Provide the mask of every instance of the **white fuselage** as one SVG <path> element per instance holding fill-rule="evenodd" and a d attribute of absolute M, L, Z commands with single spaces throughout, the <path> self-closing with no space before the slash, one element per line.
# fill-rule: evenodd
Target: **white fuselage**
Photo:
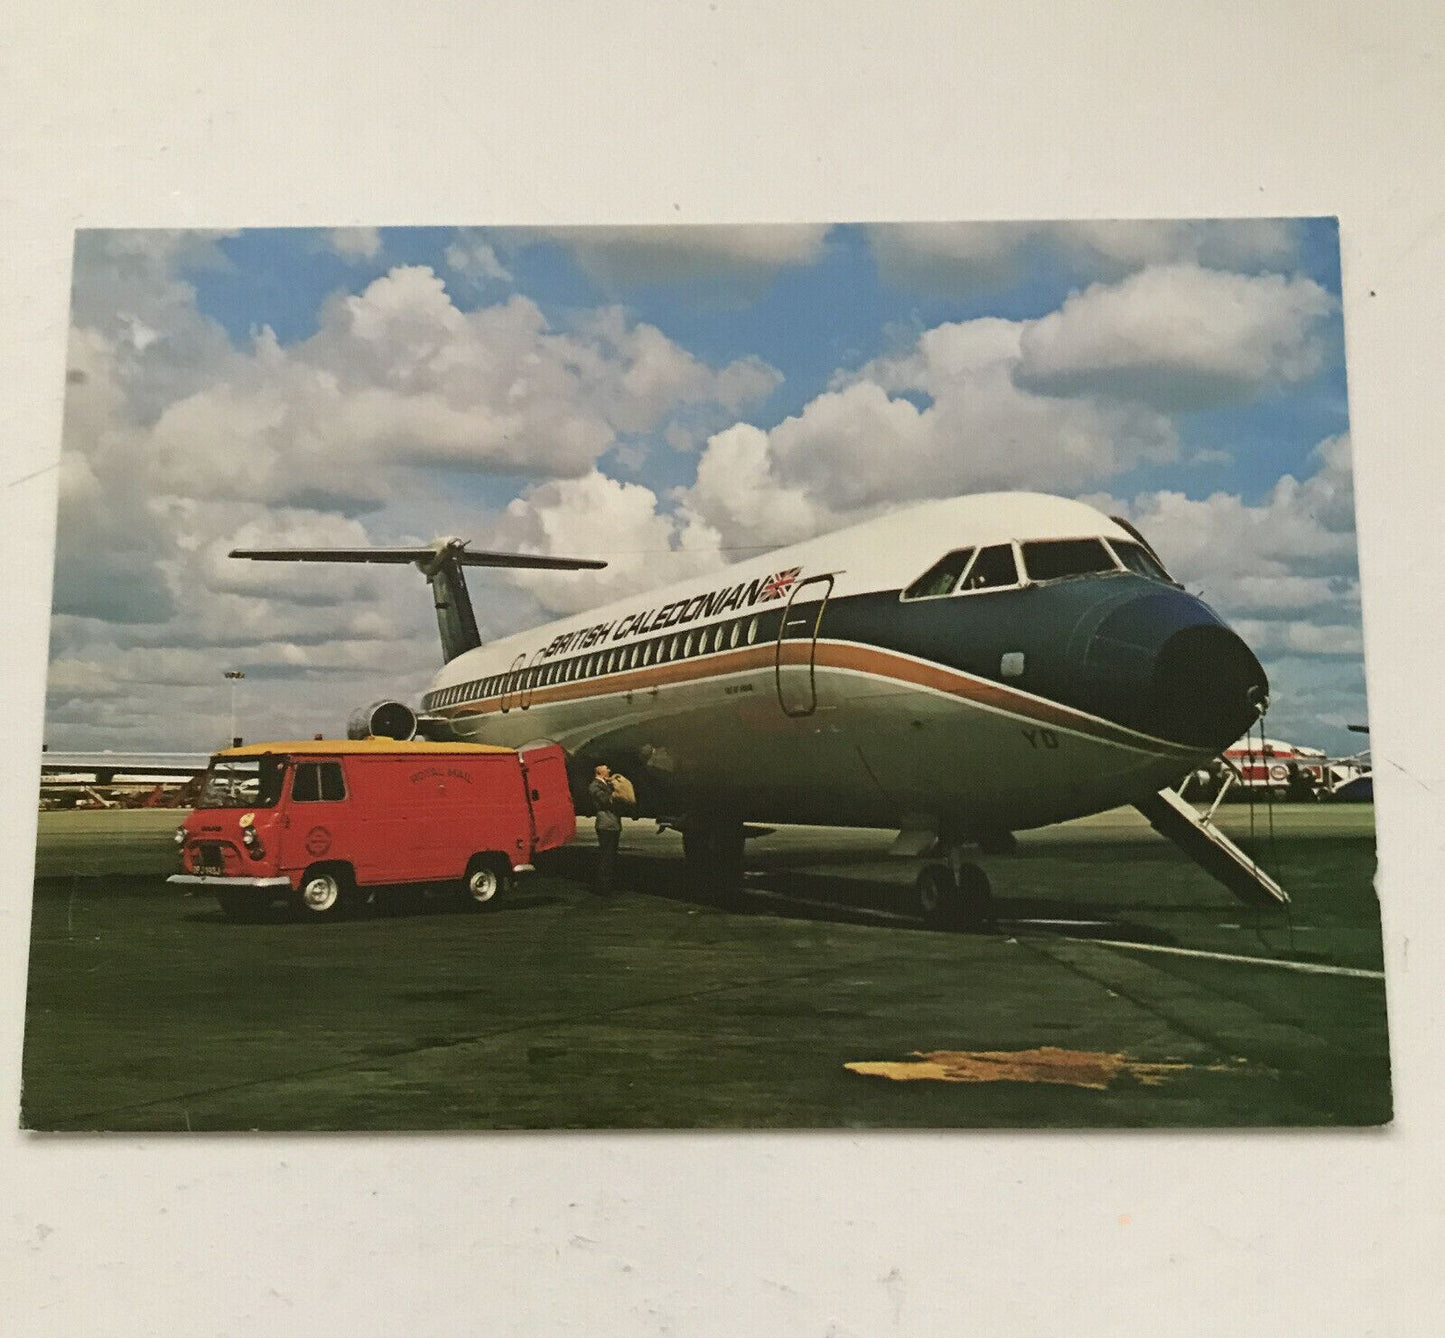
<path fill-rule="evenodd" d="M 1123 528 L 1084 504 L 1035 494 L 996 494 L 929 503 L 488 644 L 455 658 L 439 672 L 423 703 L 427 731 L 435 736 L 516 746 L 553 739 L 585 762 L 605 761 L 635 777 L 645 810 L 661 814 L 716 809 L 754 820 L 887 827 L 947 821 L 982 830 L 1028 828 L 1115 806 L 1171 782 L 1212 751 L 1160 739 L 1012 685 L 1003 677 L 971 674 L 877 638 L 830 635 L 829 607 L 869 595 L 883 608 L 950 549 L 1053 539 L 1129 540 Z M 979 591 L 950 598 L 989 600 L 995 592 Z"/>

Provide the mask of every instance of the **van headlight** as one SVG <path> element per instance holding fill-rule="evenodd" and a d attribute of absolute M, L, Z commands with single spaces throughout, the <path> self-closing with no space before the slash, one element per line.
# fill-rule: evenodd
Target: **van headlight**
<path fill-rule="evenodd" d="M 176 829 L 174 835 L 174 840 L 177 845 L 183 845 L 186 839 L 186 830 L 183 826 Z"/>
<path fill-rule="evenodd" d="M 247 827 L 242 833 L 241 839 L 245 845 L 249 847 L 255 845 L 258 838 L 253 828 Z"/>

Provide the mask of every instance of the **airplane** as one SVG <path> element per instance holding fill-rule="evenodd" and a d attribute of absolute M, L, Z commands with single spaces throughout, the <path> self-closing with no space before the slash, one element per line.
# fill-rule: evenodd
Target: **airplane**
<path fill-rule="evenodd" d="M 1133 803 L 1169 839 L 1243 900 L 1270 906 L 1289 901 L 1277 882 L 1171 788 L 1257 724 L 1269 703 L 1269 681 L 1257 658 L 1215 612 L 1175 581 L 1137 528 L 1075 500 L 1016 491 L 930 501 L 482 645 L 463 570 L 466 566 L 577 570 L 606 566 L 597 560 L 477 551 L 455 537 L 412 549 L 234 549 L 234 559 L 416 564 L 431 586 L 445 662 L 416 710 L 398 701 L 375 702 L 354 714 L 348 732 L 523 746 L 545 738 L 566 748 L 581 797 L 595 764 L 604 762 L 633 779 L 638 812 L 681 829 L 687 866 L 719 898 L 740 886 L 749 823 L 792 823 L 898 829 L 893 854 L 945 856 L 919 872 L 915 908 L 930 924 L 975 926 L 992 920 L 990 881 L 968 854 L 1010 851 L 1017 833 Z"/>

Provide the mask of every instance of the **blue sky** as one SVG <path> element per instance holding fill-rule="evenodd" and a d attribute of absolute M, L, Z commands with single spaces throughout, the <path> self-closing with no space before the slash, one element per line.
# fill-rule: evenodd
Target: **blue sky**
<path fill-rule="evenodd" d="M 566 328 L 576 313 L 618 303 L 709 363 L 722 364 L 754 354 L 784 374 L 776 390 L 753 408 L 753 420 L 768 427 L 799 411 L 842 369 L 860 366 L 915 331 L 989 315 L 1022 321 L 1045 316 L 1091 278 L 1087 269 L 1046 246 L 1031 244 L 1017 272 L 1004 281 L 963 288 L 942 280 L 934 292 L 883 280 L 863 227 L 836 225 L 815 263 L 785 268 L 760 283 L 748 275 L 682 282 L 617 279 L 604 287 L 587 273 L 567 246 L 528 229 L 475 230 L 505 258 L 515 283 L 478 286 L 460 280 L 444 258 L 457 233 L 453 228 L 380 228 L 377 255 L 347 260 L 330 246 L 326 229 L 251 230 L 216 243 L 224 264 L 211 261 L 183 270 L 196 289 L 197 309 L 220 324 L 237 344 L 244 344 L 258 327 L 269 326 L 285 345 L 315 334 L 323 302 L 339 293 L 357 293 L 398 264 L 429 266 L 446 281 L 453 303 L 464 312 L 496 301 L 505 288 L 525 292 L 556 328 Z M 1180 416 L 1181 434 L 1195 451 L 1230 450 L 1231 460 L 1214 477 L 1220 485 L 1257 501 L 1282 473 L 1298 469 L 1315 442 L 1348 429 L 1343 349 L 1338 345 L 1315 377 L 1245 404 Z M 1291 271 L 1309 277 L 1339 301 L 1340 283 L 1337 221 L 1321 218 L 1295 221 L 1299 248 Z M 1182 466 L 1142 469 L 1119 477 L 1123 488 L 1198 487 L 1198 475 Z M 667 458 L 655 461 L 659 481 L 670 473 Z"/>
<path fill-rule="evenodd" d="M 336 697 L 420 688 L 437 662 L 419 591 L 366 573 L 316 574 L 282 589 L 223 560 L 232 542 L 391 542 L 456 531 L 490 544 L 596 552 L 612 561 L 606 574 L 568 584 L 495 577 L 483 614 L 494 635 L 931 496 L 1017 486 L 1084 497 L 1137 520 L 1186 582 L 1207 595 L 1258 647 L 1279 687 L 1271 729 L 1344 751 L 1355 743 L 1343 726 L 1364 714 L 1336 222 L 1332 219 L 635 229 L 378 228 L 84 233 L 77 240 L 51 698 L 51 745 L 208 746 L 221 718 L 210 682 L 220 661 L 246 666 L 253 710 L 297 729 L 330 728 Z M 106 569 L 88 561 L 80 536 L 112 548 Z"/>

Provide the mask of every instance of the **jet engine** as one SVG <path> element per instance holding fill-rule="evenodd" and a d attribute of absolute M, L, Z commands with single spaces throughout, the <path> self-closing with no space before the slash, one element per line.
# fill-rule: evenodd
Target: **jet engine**
<path fill-rule="evenodd" d="M 355 740 L 377 737 L 407 742 L 417 737 L 418 719 L 414 711 L 403 703 L 393 700 L 380 700 L 355 710 L 348 720 L 347 738 Z"/>

